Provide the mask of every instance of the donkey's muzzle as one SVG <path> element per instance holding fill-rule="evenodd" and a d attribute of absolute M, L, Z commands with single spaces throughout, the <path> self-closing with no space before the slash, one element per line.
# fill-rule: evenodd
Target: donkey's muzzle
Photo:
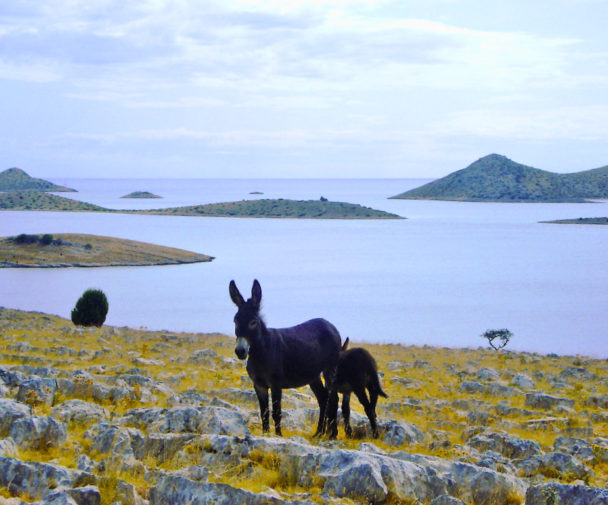
<path fill-rule="evenodd" d="M 237 338 L 237 344 L 235 348 L 235 352 L 237 356 L 240 360 L 244 360 L 247 357 L 249 349 L 249 344 L 248 344 L 246 339 L 244 338 Z"/>

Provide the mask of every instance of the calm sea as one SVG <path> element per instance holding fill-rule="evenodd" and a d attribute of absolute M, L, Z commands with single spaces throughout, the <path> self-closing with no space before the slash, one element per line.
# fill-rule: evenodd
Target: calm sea
<path fill-rule="evenodd" d="M 485 345 L 480 335 L 487 329 L 509 328 L 515 335 L 508 348 L 549 353 L 608 356 L 608 272 L 606 254 L 608 227 L 541 225 L 540 220 L 608 215 L 607 204 L 509 204 L 387 200 L 390 196 L 420 185 L 425 180 L 202 180 L 56 179 L 80 191 L 66 196 L 112 208 L 154 208 L 255 198 L 317 199 L 323 196 L 332 200 L 353 202 L 396 213 L 409 219 L 390 221 L 258 219 L 110 215 L 90 213 L 0 212 L 0 234 L 78 232 L 128 238 L 205 253 L 217 257 L 212 263 L 161 267 L 70 269 L 0 269 L 0 306 L 53 313 L 67 317 L 81 293 L 90 286 L 104 289 L 110 302 L 107 324 L 157 329 L 232 333 L 234 309 L 228 295 L 228 281 L 235 279 L 243 294 L 248 294 L 254 277 L 262 283 L 266 322 L 273 327 L 289 326 L 313 317 L 324 317 L 335 324 L 343 336 L 358 341 L 424 344 L 457 347 Z M 119 197 L 138 189 L 163 195 L 163 200 L 124 200 Z"/>

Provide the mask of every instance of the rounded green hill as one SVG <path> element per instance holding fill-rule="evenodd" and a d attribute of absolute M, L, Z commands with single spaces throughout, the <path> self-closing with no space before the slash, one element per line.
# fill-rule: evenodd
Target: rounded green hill
<path fill-rule="evenodd" d="M 396 199 L 425 199 L 436 200 L 514 202 L 582 202 L 588 199 L 601 199 L 608 198 L 608 166 L 581 172 L 566 174 L 559 174 L 538 169 L 517 163 L 502 155 L 492 154 L 479 159 L 464 169 L 452 173 L 445 177 L 409 191 L 390 197 Z"/>
<path fill-rule="evenodd" d="M 33 190 L 47 192 L 75 192 L 76 190 L 62 186 L 57 185 L 48 181 L 31 177 L 24 171 L 18 168 L 14 167 L 6 170 L 0 173 L 0 191 L 12 191 Z"/>

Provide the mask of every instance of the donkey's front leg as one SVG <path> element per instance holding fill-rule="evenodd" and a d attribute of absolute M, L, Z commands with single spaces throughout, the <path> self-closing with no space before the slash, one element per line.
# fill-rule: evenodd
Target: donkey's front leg
<path fill-rule="evenodd" d="M 366 414 L 369 420 L 372 432 L 374 438 L 378 438 L 379 435 L 376 420 L 376 416 L 375 411 L 367 397 L 367 395 L 364 386 L 358 385 L 354 389 L 355 394 L 361 404 L 364 408 Z"/>
<path fill-rule="evenodd" d="M 253 385 L 259 402 L 263 432 L 269 432 L 269 401 L 268 388 L 256 385 Z"/>
<path fill-rule="evenodd" d="M 282 436 L 281 425 L 281 409 L 282 389 L 276 386 L 271 388 L 272 402 L 272 414 L 275 426 L 275 432 L 277 436 Z"/>

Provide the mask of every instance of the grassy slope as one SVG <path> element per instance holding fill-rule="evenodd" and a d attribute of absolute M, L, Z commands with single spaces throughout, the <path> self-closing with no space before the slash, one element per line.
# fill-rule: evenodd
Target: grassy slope
<path fill-rule="evenodd" d="M 500 155 L 493 154 L 480 159 L 464 169 L 454 172 L 443 178 L 393 197 L 399 199 L 428 199 L 474 201 L 521 202 L 579 202 L 589 198 L 608 198 L 608 167 L 570 174 L 557 174 L 520 164 Z"/>
<path fill-rule="evenodd" d="M 273 200 L 250 200 L 173 208 L 146 210 L 118 210 L 108 209 L 95 205 L 36 191 L 12 192 L 0 193 L 0 210 L 80 211 L 130 213 L 151 215 L 229 217 L 290 218 L 341 219 L 404 219 L 399 216 L 386 212 L 373 209 L 356 204 L 315 200 L 307 201 L 299 201 L 279 199 Z"/>
<path fill-rule="evenodd" d="M 608 365 L 606 361 L 576 357 L 550 357 L 535 354 L 395 345 L 365 345 L 377 359 L 380 371 L 384 374 L 383 387 L 390 397 L 377 405 L 380 420 L 394 419 L 415 423 L 430 438 L 428 443 L 404 447 L 406 451 L 468 461 L 470 457 L 462 450 L 463 434 L 474 425 L 467 417 L 470 413 L 490 412 L 487 424 L 493 432 L 503 430 L 518 437 L 536 440 L 548 451 L 558 436 L 566 433 L 587 438 L 577 433 L 592 429 L 595 436 L 608 437 L 607 417 L 604 410 L 587 401 L 590 397 L 608 395 Z M 151 360 L 149 364 L 139 362 L 140 373 L 167 383 L 178 393 L 191 390 L 220 398 L 251 412 L 249 426 L 254 436 L 262 436 L 256 405 L 221 392 L 236 388 L 251 389 L 243 363 L 227 366 L 225 360 L 233 359 L 234 339 L 221 335 L 156 332 L 126 328 L 110 328 L 75 330 L 69 321 L 58 317 L 0 308 L 0 333 L 5 351 L 0 356 L 0 364 L 36 364 L 68 370 L 89 370 L 93 373 L 113 375 L 133 369 L 134 360 L 141 358 Z M 498 371 L 505 384 L 517 373 L 524 373 L 534 378 L 538 390 L 574 400 L 576 412 L 534 412 L 532 416 L 516 409 L 510 415 L 499 415 L 494 410 L 497 405 L 525 409 L 523 396 L 499 397 L 483 393 L 465 393 L 460 387 L 463 381 L 480 381 L 474 374 L 482 367 L 490 367 Z M 245 459 L 236 467 L 210 468 L 210 479 L 253 490 L 261 490 L 268 486 L 280 491 L 295 491 L 279 479 L 271 461 Z M 88 450 L 83 436 L 86 426 L 70 425 L 66 447 L 45 451 L 23 452 L 19 457 L 25 460 L 52 461 L 74 468 L 82 451 L 97 462 L 105 457 Z M 598 376 L 596 380 L 564 379 L 565 385 L 556 393 L 556 379 L 565 368 L 583 366 Z M 589 484 L 604 487 L 608 478 L 608 465 L 599 456 L 591 465 L 594 472 Z M 112 474 L 113 470 L 107 467 L 106 474 L 132 482 L 143 496 L 154 483 L 136 474 Z M 104 404 L 118 416 L 129 408 L 165 405 L 165 399 L 152 404 L 133 399 L 116 405 Z M 187 362 L 196 351 L 207 348 L 218 354 L 203 365 Z M 532 427 L 528 421 L 553 416 L 563 419 L 542 430 Z M 312 424 L 304 431 L 284 431 L 285 436 L 302 436 L 314 444 L 324 443 L 311 437 L 314 428 Z M 361 440 L 346 440 L 341 426 L 336 447 L 357 449 Z M 170 460 L 159 462 L 149 459 L 145 466 L 172 470 L 181 465 Z M 29 351 L 10 350 L 4 346 L 23 342 L 33 346 Z M 68 346 L 75 354 L 67 358 L 52 350 L 57 346 Z M 49 407 L 33 405 L 35 415 L 48 415 Z M 376 440 L 364 440 L 388 451 L 395 450 Z M 289 410 L 292 392 L 285 391 L 284 409 Z M 364 413 L 354 397 L 350 405 L 357 413 Z M 569 482 L 569 475 L 550 475 L 558 481 Z M 94 357 L 94 352 L 102 348 L 109 349 L 103 356 Z M 312 398 L 308 387 L 296 391 Z M 244 466 L 255 471 L 241 474 L 239 469 Z M 437 438 L 449 443 L 432 444 Z M 196 453 L 192 453 L 192 464 L 196 464 Z M 315 495 L 320 489 L 306 489 Z M 111 497 L 105 497 L 104 503 L 111 503 Z M 68 398 L 58 398 L 56 404 Z"/>
<path fill-rule="evenodd" d="M 140 266 L 174 264 L 212 261 L 212 257 L 178 249 L 129 240 L 91 235 L 75 234 L 54 234 L 53 239 L 61 239 L 62 244 L 55 244 L 43 245 L 39 243 L 25 244 L 19 244 L 8 238 L 0 238 L 0 267 L 25 267 L 106 266 Z"/>
<path fill-rule="evenodd" d="M 16 168 L 11 168 L 0 173 L 0 191 L 27 190 L 62 192 L 73 192 L 76 190 L 66 187 L 57 185 L 46 180 L 30 177 L 27 173 L 20 169 Z"/>

